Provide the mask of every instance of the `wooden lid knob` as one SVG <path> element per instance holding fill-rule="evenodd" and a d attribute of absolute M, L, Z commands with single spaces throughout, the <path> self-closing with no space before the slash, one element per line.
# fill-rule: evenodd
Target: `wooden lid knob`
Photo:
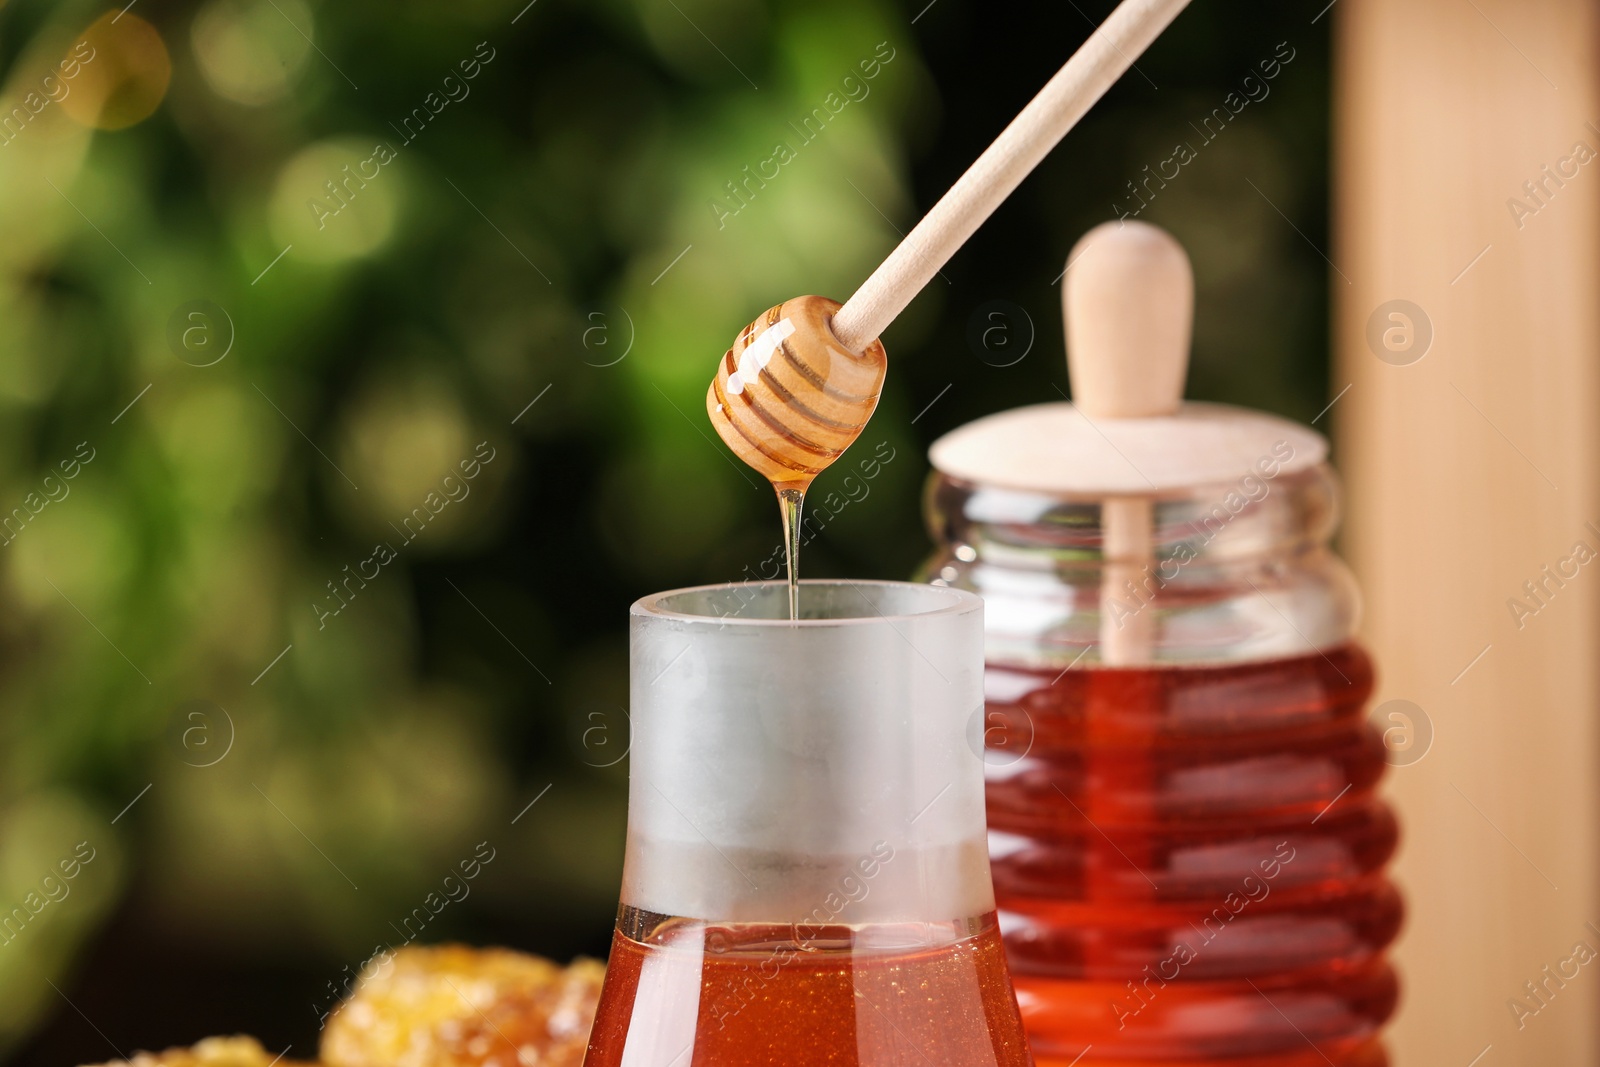
<path fill-rule="evenodd" d="M 1312 429 L 1272 415 L 1213 404 L 1180 403 L 1190 347 L 1193 300 L 1192 270 L 1184 250 L 1169 234 L 1147 223 L 1107 223 L 1088 232 L 1072 250 L 1062 292 L 1073 403 L 1042 404 L 991 415 L 944 435 L 929 450 L 933 465 L 947 476 L 978 485 L 1078 497 L 1144 496 L 1187 493 L 1208 486 L 1221 498 L 1242 476 L 1270 469 L 1275 477 L 1315 467 L 1326 459 L 1327 442 Z"/>
<path fill-rule="evenodd" d="M 1070 252 L 1062 292 L 1069 378 L 1075 407 L 1090 418 L 1138 418 L 1171 415 L 1178 411 L 1184 388 L 1191 342 L 1194 295 L 1192 270 L 1187 254 L 1174 237 L 1154 225 L 1137 221 L 1106 222 L 1085 234 Z"/>

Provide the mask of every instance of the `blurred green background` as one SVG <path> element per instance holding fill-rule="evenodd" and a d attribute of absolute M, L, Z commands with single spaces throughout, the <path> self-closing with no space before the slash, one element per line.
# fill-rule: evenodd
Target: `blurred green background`
<path fill-rule="evenodd" d="M 784 297 L 816 291 L 842 300 L 1096 25 L 1113 4 L 752 0 L 139 0 L 123 9 L 67 0 L 0 3 L 0 845 L 0 1050 L 13 1063 L 65 1065 L 242 1030 L 310 1059 L 323 1012 L 376 947 L 459 938 L 565 956 L 605 953 L 619 879 L 626 793 L 626 612 L 653 589 L 771 574 L 779 529 L 772 494 L 713 438 L 702 403 L 716 359 L 744 323 Z M 1198 307 L 1190 394 L 1312 419 L 1326 405 L 1328 21 L 1309 5 L 1199 3 L 1178 21 L 888 332 L 888 391 L 854 458 L 894 456 L 869 480 L 847 462 L 820 478 L 812 499 L 838 501 L 803 555 L 807 575 L 907 576 L 929 548 L 919 514 L 927 443 L 966 420 L 1065 391 L 1057 279 L 1069 246 L 1092 224 L 1135 210 L 1184 239 L 1197 267 Z M 460 860 L 493 852 L 465 898 L 405 924 Z M 766 184 L 743 181 L 783 143 L 793 155 Z"/>

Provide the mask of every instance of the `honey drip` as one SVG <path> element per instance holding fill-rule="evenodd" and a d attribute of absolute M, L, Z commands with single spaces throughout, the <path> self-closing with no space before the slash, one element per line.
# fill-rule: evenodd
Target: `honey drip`
<path fill-rule="evenodd" d="M 782 520 L 789 591 L 788 601 L 790 620 L 799 620 L 799 557 L 801 521 L 804 498 L 804 489 L 792 488 L 778 488 L 776 492 L 779 500 Z"/>

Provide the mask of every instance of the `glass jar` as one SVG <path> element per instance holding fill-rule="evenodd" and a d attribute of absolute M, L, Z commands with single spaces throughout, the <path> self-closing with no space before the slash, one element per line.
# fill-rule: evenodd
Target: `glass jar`
<path fill-rule="evenodd" d="M 968 731 L 982 698 L 982 602 L 968 593 L 901 582 L 806 581 L 800 585 L 799 619 L 789 619 L 789 584 L 766 582 L 680 590 L 644 598 L 633 606 L 630 643 L 632 743 L 627 841 L 620 906 L 605 983 L 590 1038 L 586 1067 L 891 1067 L 916 1062 L 963 1067 L 1032 1067 L 999 937 L 984 838 L 984 777 Z"/>
<path fill-rule="evenodd" d="M 1396 1005 L 1397 981 L 1384 953 L 1399 929 L 1403 904 L 1383 871 L 1398 842 L 1395 819 L 1375 791 L 1386 765 L 1383 741 L 1363 716 L 1373 683 L 1372 662 L 1353 639 L 1360 603 L 1351 574 L 1328 545 L 1338 519 L 1338 482 L 1320 455 L 1295 454 L 1308 431 L 1295 426 L 1232 479 L 1132 493 L 1043 492 L 985 484 L 936 470 L 929 483 L 925 512 L 937 549 L 920 576 L 925 582 L 978 592 L 985 600 L 986 659 L 984 736 L 990 852 L 1001 929 L 1026 1027 L 1040 1067 L 1118 1063 L 1380 1065 L 1388 1062 L 1377 1033 Z M 1114 528 L 1132 514 L 1147 532 L 1135 551 L 1123 552 Z"/>

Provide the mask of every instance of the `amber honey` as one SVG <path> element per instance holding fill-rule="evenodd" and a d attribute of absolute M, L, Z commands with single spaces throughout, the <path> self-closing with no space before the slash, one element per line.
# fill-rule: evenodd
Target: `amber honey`
<path fill-rule="evenodd" d="M 957 922 L 805 927 L 709 923 L 659 917 L 625 909 L 612 945 L 607 979 L 592 1033 L 586 1067 L 881 1067 L 935 1064 L 939 1067 L 1021 1067 L 1030 1063 L 994 914 Z"/>
<path fill-rule="evenodd" d="M 1402 902 L 1382 871 L 1397 843 L 1396 821 L 1373 791 L 1386 765 L 1382 741 L 1363 719 L 1373 673 L 1365 652 L 1350 644 L 1323 654 L 1230 666 L 1035 671 L 988 665 L 989 763 L 987 794 L 993 876 L 1005 945 L 1025 1023 L 1041 1067 L 1148 1064 L 1372 1067 L 1388 1062 L 1376 1035 L 1396 1005 L 1397 981 L 1383 954 L 1401 924 Z"/>

